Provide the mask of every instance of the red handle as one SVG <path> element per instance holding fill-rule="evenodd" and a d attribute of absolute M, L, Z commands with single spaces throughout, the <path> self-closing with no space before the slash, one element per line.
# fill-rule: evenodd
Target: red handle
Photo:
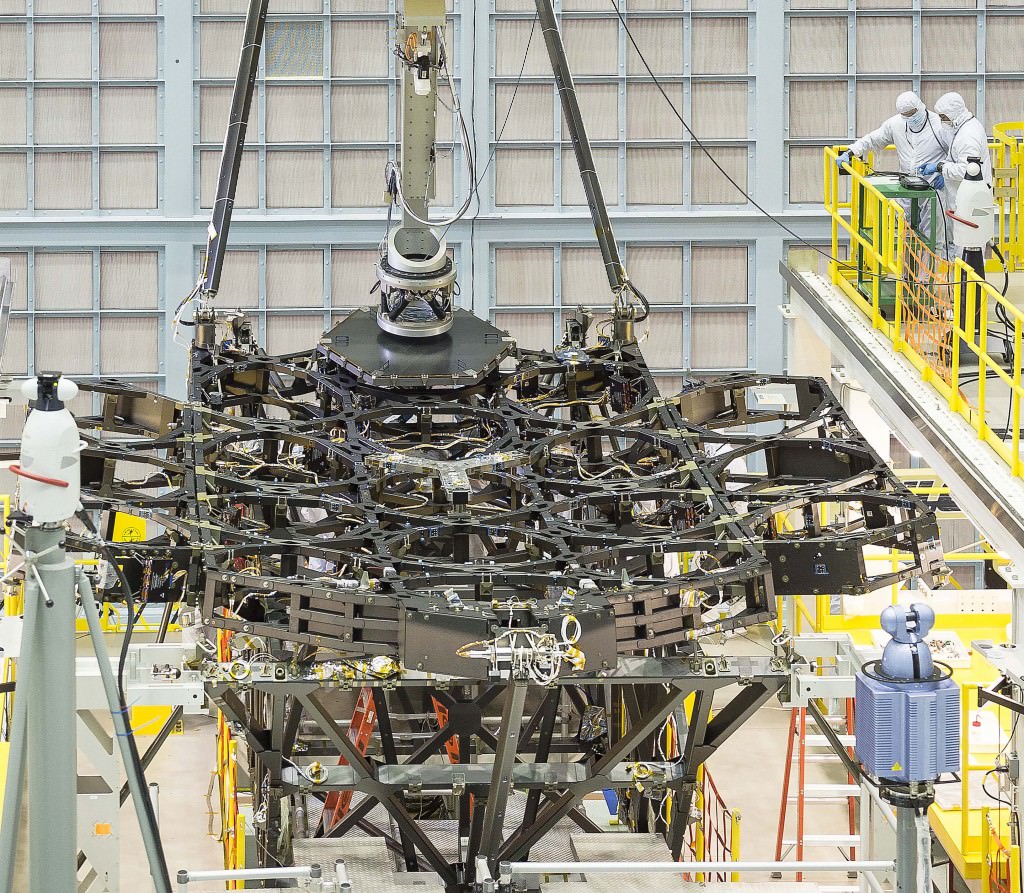
<path fill-rule="evenodd" d="M 69 482 L 64 480 L 43 476 L 24 470 L 17 464 L 13 464 L 9 466 L 9 470 L 16 475 L 30 479 L 39 482 L 59 487 L 65 488 L 69 488 Z"/>
<path fill-rule="evenodd" d="M 946 210 L 946 215 L 952 219 L 962 224 L 975 229 L 979 228 L 978 224 L 960 217 L 955 214 L 952 210 Z"/>

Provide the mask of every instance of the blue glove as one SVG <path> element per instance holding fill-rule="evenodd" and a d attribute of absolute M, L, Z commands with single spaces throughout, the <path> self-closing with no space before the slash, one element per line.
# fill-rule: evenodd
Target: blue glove
<path fill-rule="evenodd" d="M 932 183 L 933 189 L 940 190 L 944 188 L 945 183 L 943 175 L 940 173 Z"/>
<path fill-rule="evenodd" d="M 923 165 L 918 168 L 918 173 L 924 176 L 929 176 L 936 173 L 938 170 L 938 162 L 930 162 Z"/>
<path fill-rule="evenodd" d="M 854 156 L 851 150 L 847 150 L 837 157 L 837 166 L 840 171 L 843 171 L 843 167 L 850 164 Z"/>

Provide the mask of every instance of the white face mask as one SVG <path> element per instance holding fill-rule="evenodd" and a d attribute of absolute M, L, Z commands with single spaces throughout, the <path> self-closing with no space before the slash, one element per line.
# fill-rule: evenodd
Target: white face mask
<path fill-rule="evenodd" d="M 921 108 L 913 115 L 905 119 L 909 127 L 915 131 L 920 129 L 926 121 L 927 113 L 925 109 Z"/>

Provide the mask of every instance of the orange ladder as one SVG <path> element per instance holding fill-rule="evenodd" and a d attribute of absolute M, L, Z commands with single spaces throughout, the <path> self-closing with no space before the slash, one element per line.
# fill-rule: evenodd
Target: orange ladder
<path fill-rule="evenodd" d="M 348 737 L 360 754 L 366 754 L 376 723 L 376 712 L 372 692 L 369 687 L 362 687 L 359 693 L 348 732 Z M 332 791 L 326 795 L 321 821 L 326 834 L 343 818 L 350 808 L 353 791 Z M 339 756 L 338 765 L 347 765 L 348 761 L 343 756 Z"/>
<path fill-rule="evenodd" d="M 775 860 L 780 862 L 795 849 L 797 862 L 804 860 L 805 847 L 828 847 L 849 848 L 849 859 L 855 859 L 860 837 L 857 831 L 856 805 L 860 795 L 860 787 L 848 772 L 846 784 L 826 783 L 807 783 L 806 778 L 806 767 L 809 762 L 839 763 L 839 758 L 831 749 L 827 736 L 807 734 L 807 708 L 792 708 L 791 713 L 786 760 L 782 788 Z M 843 800 L 847 801 L 849 826 L 848 833 L 840 834 L 826 833 L 810 834 L 805 833 L 807 803 L 839 802 Z M 847 698 L 845 717 L 825 717 L 844 721 L 847 733 L 836 736 L 849 752 L 853 755 L 853 698 Z M 790 802 L 796 802 L 796 838 L 785 839 L 784 834 Z M 791 793 L 790 789 L 794 761 L 797 768 L 797 793 Z M 857 886 L 821 889 L 839 893 L 859 890 Z M 798 882 L 804 879 L 801 871 L 795 876 Z M 808 755 L 808 748 L 817 751 Z M 781 872 L 772 877 L 781 878 Z"/>

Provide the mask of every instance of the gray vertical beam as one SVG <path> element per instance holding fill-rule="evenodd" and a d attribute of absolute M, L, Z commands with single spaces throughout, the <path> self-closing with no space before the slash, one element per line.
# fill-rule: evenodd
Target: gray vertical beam
<path fill-rule="evenodd" d="M 174 341 L 172 325 L 173 315 L 179 301 L 191 291 L 198 274 L 194 243 L 188 236 L 188 231 L 184 229 L 175 234 L 174 240 L 164 243 L 165 288 L 164 293 L 164 372 L 165 376 L 164 393 L 176 398 L 183 398 L 185 394 L 188 355 L 186 348 Z M 187 341 L 189 337 L 186 333 L 182 339 Z"/>
<path fill-rule="evenodd" d="M 193 155 L 194 116 L 195 110 L 193 78 L 194 66 L 193 14 L 192 3 L 179 0 L 166 0 L 162 3 L 164 18 L 164 102 L 160 129 L 164 142 L 164 214 L 169 218 L 187 219 L 193 217 L 196 207 L 194 196 L 199 194 Z M 186 228 L 181 228 L 173 241 L 164 243 L 164 346 L 165 393 L 175 397 L 184 397 L 187 357 L 185 349 L 173 340 L 172 318 L 179 301 L 191 291 L 199 273 L 193 243 Z"/>
<path fill-rule="evenodd" d="M 164 73 L 165 83 L 163 117 L 161 129 L 165 143 L 165 197 L 164 212 L 167 217 L 184 218 L 193 216 L 193 135 L 194 131 L 193 74 L 193 21 L 191 4 L 177 0 L 164 0 Z"/>
<path fill-rule="evenodd" d="M 785 163 L 785 82 L 786 68 L 783 47 L 787 46 L 784 3 L 759 3 L 756 8 L 754 47 L 757 99 L 754 112 L 756 145 L 755 177 L 752 184 L 754 197 L 768 212 L 779 212 L 785 208 L 787 173 Z M 759 372 L 776 373 L 784 371 L 784 321 L 778 308 L 783 302 L 783 285 L 776 266 L 783 250 L 783 232 L 780 228 L 777 233 L 758 236 L 754 246 L 755 256 L 756 340 L 753 365 Z"/>
<path fill-rule="evenodd" d="M 491 159 L 490 136 L 492 132 L 492 104 L 490 100 L 490 78 L 495 66 L 495 60 L 491 50 L 492 16 L 495 0 L 487 3 L 465 1 L 461 4 L 462 16 L 463 46 L 469 48 L 472 55 L 462 61 L 460 84 L 471 93 L 469 104 L 471 134 L 475 135 L 478 177 L 487 168 L 478 196 L 478 213 L 485 216 L 494 210 L 494 190 L 489 186 L 496 181 L 497 158 Z M 478 227 L 470 225 L 463 241 L 459 259 L 460 265 L 460 282 L 469 283 L 471 308 L 475 316 L 489 320 L 493 301 L 491 283 L 491 244 L 481 237 Z M 539 33 L 534 33 L 534 39 L 539 39 Z"/>
<path fill-rule="evenodd" d="M 30 890 L 61 892 L 75 890 L 77 843 L 77 759 L 75 715 L 75 602 L 74 565 L 62 547 L 66 532 L 60 524 L 27 528 L 24 541 L 26 561 L 32 552 L 39 556 L 32 572 L 36 585 L 26 585 L 25 600 L 26 625 L 32 633 L 30 678 L 27 690 L 18 692 L 17 698 L 28 700 L 27 736 L 28 756 L 26 798 L 29 804 L 29 868 Z M 53 809 L 39 808 L 52 803 Z"/>

